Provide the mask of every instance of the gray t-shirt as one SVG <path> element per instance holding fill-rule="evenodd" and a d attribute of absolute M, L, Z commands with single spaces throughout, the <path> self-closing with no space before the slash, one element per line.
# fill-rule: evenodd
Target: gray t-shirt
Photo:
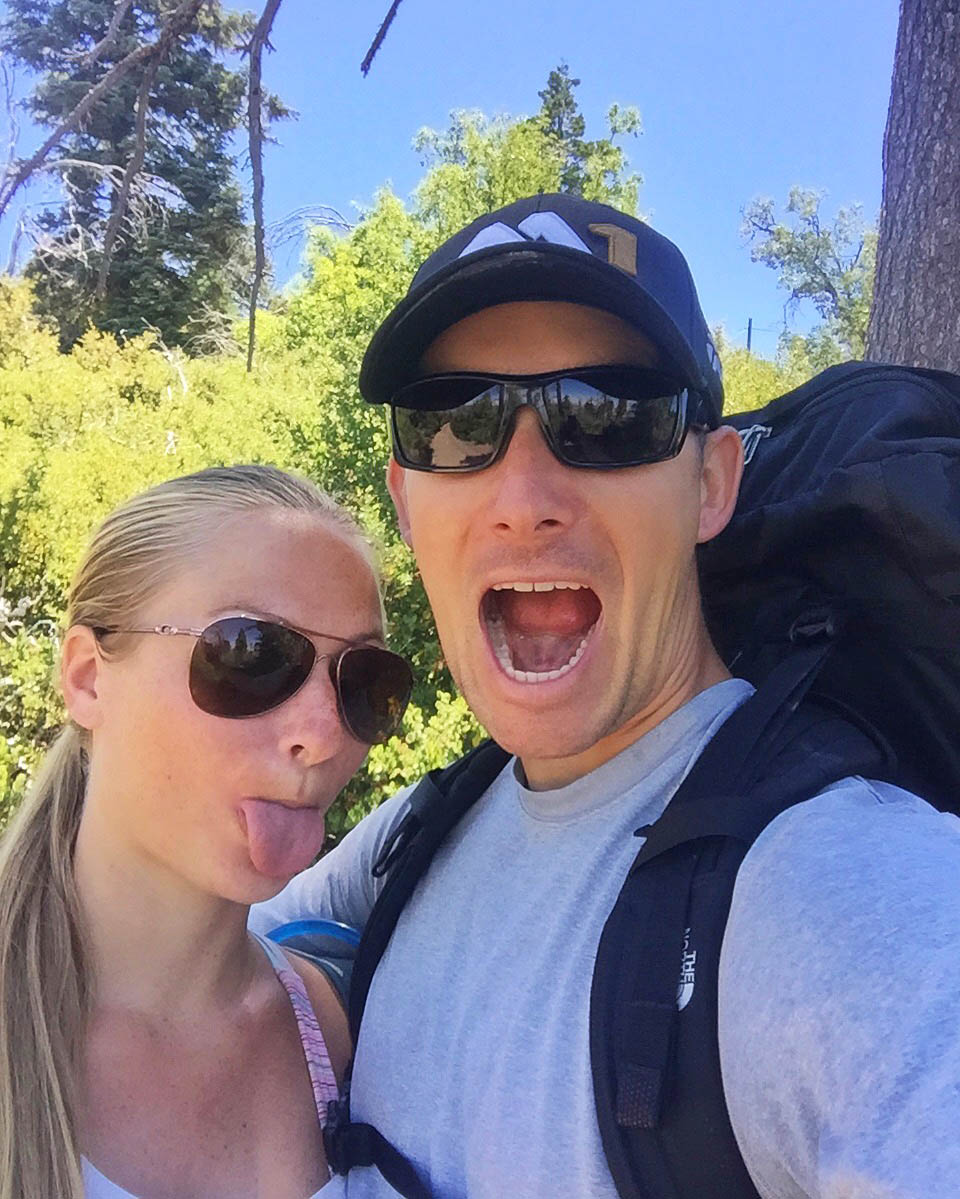
<path fill-rule="evenodd" d="M 604 1158 L 594 1108 L 588 1039 L 589 989 L 599 934 L 642 841 L 633 831 L 657 818 L 718 726 L 751 691 L 742 680 L 729 680 L 705 691 L 614 759 L 561 790 L 534 793 L 522 785 L 512 762 L 456 829 L 402 915 L 372 984 L 357 1052 L 352 1093 L 354 1118 L 372 1122 L 414 1162 L 437 1199 L 500 1199 L 504 1196 L 616 1199 Z M 731 1118 L 748 1166 L 765 1198 L 870 1199 L 960 1195 L 960 1153 L 955 1132 L 960 1109 L 960 956 L 946 951 L 960 936 L 960 824 L 895 788 L 849 779 L 836 789 L 781 816 L 761 837 L 742 868 L 721 963 L 721 1054 Z M 369 868 L 405 809 L 405 791 L 364 820 L 335 851 L 250 915 L 257 931 L 308 915 L 325 915 L 362 927 L 377 894 Z M 331 1183 L 324 1194 L 364 1197 L 394 1194 L 374 1169 L 361 1169 Z M 930 1017 L 932 991 L 940 1004 Z"/>

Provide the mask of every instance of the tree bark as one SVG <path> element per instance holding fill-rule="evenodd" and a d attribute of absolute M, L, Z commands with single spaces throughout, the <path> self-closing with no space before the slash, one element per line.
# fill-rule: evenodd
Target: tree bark
<path fill-rule="evenodd" d="M 883 149 L 883 200 L 879 234 L 874 298 L 868 330 L 866 356 L 874 360 L 960 371 L 960 0 L 902 0 L 889 109 Z"/>

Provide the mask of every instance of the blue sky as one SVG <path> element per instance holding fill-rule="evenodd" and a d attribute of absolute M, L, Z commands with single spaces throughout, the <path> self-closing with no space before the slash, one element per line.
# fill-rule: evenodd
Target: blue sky
<path fill-rule="evenodd" d="M 749 316 L 754 320 L 754 349 L 772 354 L 783 321 L 783 297 L 769 268 L 753 264 L 738 232 L 742 205 L 756 195 L 770 195 L 783 202 L 792 183 L 826 189 L 825 212 L 859 201 L 871 219 L 878 213 L 881 194 L 881 155 L 899 7 L 896 0 L 732 0 L 721 6 L 701 0 L 594 5 L 570 0 L 467 0 L 405 0 L 367 79 L 358 66 L 389 5 L 389 0 L 357 0 L 337 5 L 314 0 L 284 0 L 273 35 L 276 51 L 265 63 L 265 82 L 301 114 L 298 121 L 279 127 L 279 144 L 267 149 L 267 217 L 273 221 L 303 205 L 326 203 L 354 218 L 383 182 L 406 197 L 423 171 L 410 141 L 421 126 L 442 127 L 454 107 L 525 116 L 538 107 L 537 92 L 561 58 L 583 82 L 577 92 L 590 136 L 601 136 L 610 103 L 635 104 L 643 114 L 644 134 L 627 145 L 631 163 L 645 178 L 640 204 L 654 226 L 678 243 L 691 263 L 707 319 L 724 325 L 733 340 L 743 342 Z M 283 273 L 296 269 L 296 262 L 279 264 Z"/>

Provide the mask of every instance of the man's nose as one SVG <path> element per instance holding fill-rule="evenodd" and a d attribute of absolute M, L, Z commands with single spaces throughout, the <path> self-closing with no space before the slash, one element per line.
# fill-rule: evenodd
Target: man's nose
<path fill-rule="evenodd" d="M 533 408 L 525 405 L 516 412 L 508 443 L 499 461 L 488 469 L 492 486 L 489 516 L 498 530 L 521 535 L 540 534 L 569 527 L 576 517 L 576 489 L 572 469 L 559 461 L 548 444 L 539 416 Z"/>

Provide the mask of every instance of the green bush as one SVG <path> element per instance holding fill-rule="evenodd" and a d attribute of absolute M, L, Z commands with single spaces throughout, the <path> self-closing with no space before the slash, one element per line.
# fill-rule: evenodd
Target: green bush
<path fill-rule="evenodd" d="M 635 211 L 639 178 L 631 174 L 615 137 L 639 132 L 638 113 L 612 108 L 609 137 L 590 143 L 551 132 L 548 89 L 540 117 L 513 123 L 460 112 L 446 132 L 422 131 L 416 142 L 429 168 L 408 209 L 389 191 L 380 192 L 371 211 L 346 236 L 318 230 L 310 242 L 303 276 L 290 295 L 259 319 L 260 343 L 255 369 L 249 374 L 241 357 L 188 358 L 148 334 L 123 343 L 92 330 L 62 355 L 56 329 L 45 327 L 34 317 L 27 284 L 0 277 L 0 822 L 14 806 L 63 715 L 53 678 L 67 587 L 93 526 L 118 503 L 155 482 L 213 464 L 268 462 L 309 475 L 358 514 L 380 547 L 392 644 L 413 661 L 417 682 L 402 737 L 373 750 L 328 819 L 331 836 L 338 837 L 385 796 L 477 743 L 483 733 L 452 685 L 411 555 L 398 535 L 383 476 L 390 449 L 384 411 L 361 402 L 355 386 L 363 353 L 376 327 L 400 298 L 419 264 L 449 233 L 481 213 L 537 190 L 560 190 L 572 178 L 587 195 Z M 732 409 L 751 408 L 798 381 L 805 361 L 796 346 L 782 365 L 769 364 L 739 350 L 726 354 Z"/>

